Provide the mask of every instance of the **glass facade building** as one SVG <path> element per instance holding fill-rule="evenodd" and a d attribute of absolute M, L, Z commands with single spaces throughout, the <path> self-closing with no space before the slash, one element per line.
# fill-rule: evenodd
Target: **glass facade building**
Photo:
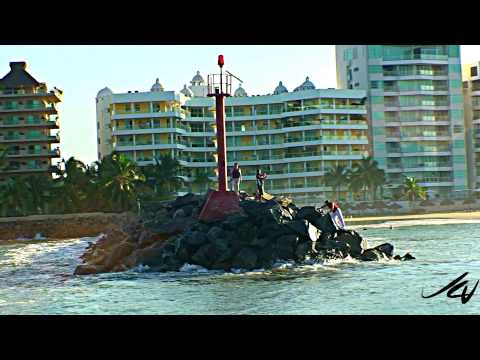
<path fill-rule="evenodd" d="M 336 47 L 337 82 L 339 88 L 367 90 L 369 100 L 368 104 L 371 144 L 374 158 L 386 172 L 386 177 L 392 192 L 402 184 L 405 176 L 413 176 L 433 195 L 437 194 L 442 196 L 463 195 L 468 188 L 468 183 L 464 118 L 464 105 L 459 45 L 341 45 Z"/>

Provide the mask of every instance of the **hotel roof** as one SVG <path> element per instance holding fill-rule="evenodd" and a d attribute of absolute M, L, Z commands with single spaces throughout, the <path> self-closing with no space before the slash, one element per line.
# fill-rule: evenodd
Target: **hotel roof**
<path fill-rule="evenodd" d="M 1 79 L 0 80 L 0 85 L 4 87 L 8 87 L 12 88 L 22 86 L 38 86 L 41 84 L 37 80 L 26 71 L 26 62 L 10 62 L 10 68 L 11 68 L 10 72 Z"/>

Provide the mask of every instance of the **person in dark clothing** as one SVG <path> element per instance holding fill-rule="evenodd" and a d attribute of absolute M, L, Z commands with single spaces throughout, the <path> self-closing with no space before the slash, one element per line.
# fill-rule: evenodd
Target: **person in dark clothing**
<path fill-rule="evenodd" d="M 264 184 L 266 177 L 267 179 L 267 174 L 261 171 L 261 169 L 257 169 L 256 176 L 257 191 L 258 193 L 259 198 L 261 199 L 262 195 L 265 193 L 264 188 Z"/>
<path fill-rule="evenodd" d="M 232 185 L 233 191 L 234 191 L 238 194 L 239 194 L 240 188 L 240 183 L 242 179 L 242 175 L 241 170 L 238 164 L 239 163 L 234 163 L 234 166 L 231 173 Z"/>

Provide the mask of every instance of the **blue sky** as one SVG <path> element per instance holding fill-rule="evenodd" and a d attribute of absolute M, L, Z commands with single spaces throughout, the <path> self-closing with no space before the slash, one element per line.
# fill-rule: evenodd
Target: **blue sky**
<path fill-rule="evenodd" d="M 179 90 L 192 79 L 198 69 L 204 75 L 216 71 L 216 58 L 218 54 L 224 54 L 227 69 L 244 81 L 243 86 L 250 95 L 271 93 L 280 80 L 290 90 L 302 83 L 307 75 L 317 88 L 336 87 L 334 45 L 284 46 L 261 45 L 249 46 L 200 45 L 148 46 L 10 46 L 1 45 L 0 50 L 0 78 L 9 71 L 9 61 L 27 61 L 27 69 L 38 81 L 45 82 L 51 89 L 54 85 L 64 91 L 64 100 L 60 107 L 60 128 L 62 157 L 67 158 L 73 156 L 87 163 L 97 160 L 96 133 L 95 96 L 101 88 L 108 86 L 115 92 L 125 92 L 129 90 L 148 91 L 157 77 L 166 90 Z M 462 64 L 480 60 L 480 45 L 468 45 L 461 48 Z"/>

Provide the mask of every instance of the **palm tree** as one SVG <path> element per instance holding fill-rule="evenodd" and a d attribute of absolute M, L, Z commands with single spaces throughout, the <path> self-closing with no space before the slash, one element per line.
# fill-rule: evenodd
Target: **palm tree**
<path fill-rule="evenodd" d="M 161 159 L 155 158 L 155 165 L 149 165 L 144 168 L 144 172 L 147 180 L 154 180 L 154 189 L 158 194 L 175 192 L 182 184 L 182 181 L 179 175 L 180 173 L 181 166 L 179 162 L 168 155 L 160 156 Z"/>
<path fill-rule="evenodd" d="M 131 209 L 135 206 L 138 199 L 138 185 L 145 181 L 145 177 L 137 165 L 125 156 L 120 154 L 114 153 L 106 157 L 98 164 L 98 184 L 101 192 L 109 202 L 110 210 L 125 211 Z"/>
<path fill-rule="evenodd" d="M 67 161 L 63 161 L 64 169 L 59 172 L 59 178 L 55 180 L 55 184 L 52 189 L 53 195 L 52 200 L 54 207 L 58 208 L 62 212 L 80 212 L 84 210 L 84 207 L 87 196 L 87 191 L 90 185 L 91 180 L 89 175 L 87 172 L 88 167 L 81 161 L 71 157 Z"/>
<path fill-rule="evenodd" d="M 33 206 L 32 195 L 27 181 L 25 177 L 20 176 L 18 177 L 8 177 L 0 184 L 0 203 L 2 207 L 2 213 L 6 215 L 9 214 L 19 216 L 17 215 L 23 216 L 28 215 Z"/>
<path fill-rule="evenodd" d="M 6 147 L 2 148 L 1 146 L 0 149 L 0 172 L 6 169 L 8 164 L 7 159 L 6 161 L 7 151 L 8 151 Z"/>
<path fill-rule="evenodd" d="M 340 200 L 339 189 L 344 185 L 349 183 L 350 171 L 345 167 L 347 166 L 340 165 L 332 167 L 325 173 L 324 177 L 324 181 L 325 185 L 332 187 L 336 195 L 336 200 Z"/>
<path fill-rule="evenodd" d="M 205 170 L 201 170 L 199 169 L 196 173 L 195 180 L 194 178 L 193 184 L 195 184 L 202 188 L 203 189 L 205 189 L 206 185 L 208 187 L 212 182 L 210 178 L 209 177 L 208 172 Z"/>
<path fill-rule="evenodd" d="M 402 187 L 404 197 L 408 199 L 411 203 L 412 202 L 419 199 L 424 200 L 426 199 L 426 189 L 419 185 L 416 179 L 412 177 L 406 177 L 404 183 Z"/>
<path fill-rule="evenodd" d="M 49 174 L 39 174 L 31 176 L 25 178 L 26 184 L 30 193 L 31 207 L 30 211 L 33 213 L 38 214 L 44 213 L 49 204 L 51 200 L 51 196 L 53 195 L 52 190 L 54 184 L 53 180 Z"/>
<path fill-rule="evenodd" d="M 372 157 L 368 157 L 362 159 L 359 163 L 355 164 L 351 173 L 350 180 L 350 190 L 355 192 L 362 191 L 364 192 L 364 200 L 368 200 L 367 192 L 371 190 L 371 199 L 374 200 L 376 199 L 376 193 L 378 188 L 385 184 L 385 174 L 384 170 L 378 168 L 378 163 Z"/>

